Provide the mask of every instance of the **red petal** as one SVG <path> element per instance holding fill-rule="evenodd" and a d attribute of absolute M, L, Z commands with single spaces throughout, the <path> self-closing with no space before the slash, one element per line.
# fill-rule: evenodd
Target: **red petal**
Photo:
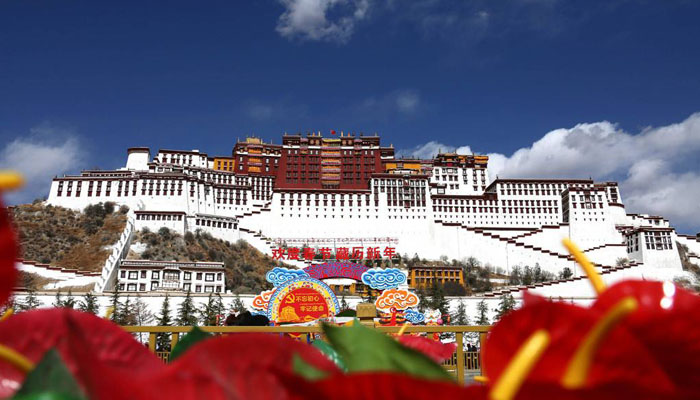
<path fill-rule="evenodd" d="M 329 359 L 312 346 L 284 337 L 273 334 L 233 334 L 204 341 L 194 346 L 169 366 L 167 370 L 149 378 L 143 383 L 153 390 L 145 398 L 212 399 L 248 398 L 253 399 L 279 399 L 290 398 L 288 390 L 282 383 L 283 379 L 293 379 L 292 362 L 294 354 L 298 355 L 317 369 L 336 375 L 341 372 Z"/>
<path fill-rule="evenodd" d="M 80 371 L 105 366 L 116 371 L 131 375 L 142 375 L 164 368 L 164 364 L 143 345 L 138 342 L 129 334 L 111 322 L 88 313 L 84 313 L 69 309 L 40 309 L 14 315 L 0 325 L 0 343 L 15 350 L 34 362 L 38 362 L 47 350 L 56 347 L 69 369 L 74 373 L 79 381 L 84 381 Z M 6 363 L 0 363 L 0 398 L 7 397 L 17 389 L 24 376 Z M 88 366 L 80 365 L 80 360 L 76 358 L 75 348 L 82 349 L 90 354 L 96 363 Z M 132 382 L 126 381 L 118 384 L 127 386 Z"/>
<path fill-rule="evenodd" d="M 367 400 L 375 400 L 440 399 L 453 399 L 476 400 L 487 398 L 487 388 L 481 385 L 468 387 L 464 387 L 453 383 L 438 381 L 426 380 L 402 374 L 380 372 L 378 373 L 361 373 L 345 375 L 336 375 L 330 378 L 312 382 L 295 379 L 285 381 L 288 390 L 294 394 L 294 399 L 354 400 L 360 399 Z"/>
<path fill-rule="evenodd" d="M 624 399 L 647 400 L 679 400 L 684 398 L 664 391 L 660 392 L 635 385 L 625 384 L 610 384 L 600 385 L 593 388 L 587 388 L 576 390 L 567 390 L 558 385 L 554 384 L 532 383 L 526 382 L 517 393 L 516 400 L 541 400 L 546 399 L 569 400 L 619 400 Z"/>
<path fill-rule="evenodd" d="M 403 335 L 398 338 L 399 342 L 405 346 L 420 352 L 426 355 L 438 363 L 450 358 L 455 351 L 456 347 L 456 343 L 444 343 L 424 337 L 407 335 Z"/>
<path fill-rule="evenodd" d="M 622 321 L 621 325 L 635 336 L 637 340 L 643 344 L 674 383 L 687 391 L 700 397 L 700 379 L 696 376 L 700 370 L 700 302 L 700 296 L 669 283 L 649 281 L 625 281 L 609 288 L 601 294 L 592 308 L 601 311 L 606 310 L 624 297 L 634 297 L 640 305 L 639 309 Z"/>
<path fill-rule="evenodd" d="M 538 302 L 533 305 L 524 307 L 507 314 L 492 330 L 487 340 L 484 354 L 486 375 L 492 382 L 496 381 L 513 356 L 528 337 L 538 329 L 546 329 L 550 335 L 550 344 L 528 377 L 529 382 L 558 384 L 573 355 L 585 336 L 602 315 L 597 311 L 557 302 Z M 597 351 L 587 381 L 589 387 L 608 383 L 641 385 L 671 391 L 673 387 L 667 377 L 640 343 L 624 329 L 613 329 L 606 337 Z"/>
<path fill-rule="evenodd" d="M 536 304 L 549 301 L 548 299 L 544 297 L 531 292 L 532 291 L 526 290 L 523 294 L 523 306 L 535 305 Z"/>
<path fill-rule="evenodd" d="M 10 218 L 4 205 L 0 201 L 0 305 L 4 304 L 8 299 L 13 288 L 16 284 L 18 275 L 15 264 L 17 257 L 17 242 L 15 233 L 10 222 Z"/>

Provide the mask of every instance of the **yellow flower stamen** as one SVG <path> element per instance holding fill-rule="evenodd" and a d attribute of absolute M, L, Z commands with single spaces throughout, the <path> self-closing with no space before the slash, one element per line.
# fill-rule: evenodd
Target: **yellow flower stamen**
<path fill-rule="evenodd" d="M 23 178 L 19 173 L 12 171 L 0 171 L 0 190 L 11 190 L 16 189 L 22 186 L 24 182 Z"/>
<path fill-rule="evenodd" d="M 8 308 L 8 310 L 7 308 L 1 317 L 0 315 L 0 322 L 5 320 L 15 313 L 13 308 Z"/>
<path fill-rule="evenodd" d="M 6 361 L 18 370 L 26 374 L 35 368 L 34 363 L 21 354 L 10 348 L 4 345 L 0 345 L 0 360 Z"/>
<path fill-rule="evenodd" d="M 585 272 L 588 278 L 597 294 L 601 293 L 607 288 L 602 278 L 593 265 L 584 254 L 572 241 L 567 238 L 563 239 L 563 244 Z"/>
<path fill-rule="evenodd" d="M 595 325 L 585 337 L 572 358 L 561 380 L 561 385 L 568 389 L 575 389 L 583 387 L 585 383 L 596 351 L 602 341 L 610 330 L 624 317 L 638 308 L 638 303 L 633 297 L 627 297 L 621 300 L 606 313 Z"/>
<path fill-rule="evenodd" d="M 489 380 L 486 376 L 478 375 L 473 377 L 475 382 L 485 384 L 489 382 Z"/>
<path fill-rule="evenodd" d="M 407 322 L 403 324 L 403 325 L 398 332 L 397 336 L 399 336 L 403 335 L 406 330 L 410 325 L 411 324 Z"/>
<path fill-rule="evenodd" d="M 109 320 L 114 312 L 114 307 L 110 307 L 112 306 L 108 307 L 107 307 L 104 318 Z"/>
<path fill-rule="evenodd" d="M 541 356 L 550 342 L 550 336 L 547 331 L 542 329 L 534 332 L 521 346 L 493 386 L 488 395 L 491 400 L 509 400 L 513 399 L 519 390 L 526 378 Z"/>

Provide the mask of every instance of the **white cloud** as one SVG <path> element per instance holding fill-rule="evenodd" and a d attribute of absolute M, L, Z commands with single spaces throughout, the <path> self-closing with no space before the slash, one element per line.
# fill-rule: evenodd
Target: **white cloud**
<path fill-rule="evenodd" d="M 352 36 L 356 24 L 367 17 L 370 6 L 369 0 L 280 0 L 285 9 L 284 13 L 279 18 L 276 29 L 279 34 L 288 39 L 295 39 L 344 43 Z"/>
<path fill-rule="evenodd" d="M 414 91 L 406 90 L 408 91 L 402 91 L 397 93 L 395 98 L 396 102 L 397 109 L 401 112 L 408 113 L 412 113 L 418 108 L 420 100 L 418 93 Z"/>
<path fill-rule="evenodd" d="M 668 218 L 681 227 L 686 227 L 694 232 L 700 231 L 700 174 L 696 171 L 689 171 L 678 173 L 672 172 L 670 163 L 662 160 L 655 160 L 651 159 L 635 163 L 630 170 L 628 178 L 621 184 L 627 208 L 631 210 L 658 215 Z"/>
<path fill-rule="evenodd" d="M 273 109 L 271 106 L 257 103 L 253 104 L 250 104 L 245 107 L 245 110 L 248 116 L 256 120 L 266 120 L 270 119 L 273 115 Z"/>
<path fill-rule="evenodd" d="M 0 154 L 0 168 L 15 170 L 21 172 L 25 180 L 25 186 L 17 191 L 8 193 L 4 200 L 10 204 L 15 204 L 32 201 L 36 198 L 47 196 L 51 181 L 54 176 L 80 168 L 84 160 L 83 149 L 77 137 L 67 132 L 44 125 L 30 130 L 30 134 L 19 137 L 5 145 Z"/>
<path fill-rule="evenodd" d="M 374 96 L 364 99 L 357 108 L 356 112 L 366 117 L 385 118 L 392 116 L 401 115 L 407 116 L 414 115 L 420 111 L 423 105 L 419 92 L 412 89 L 404 89 L 394 91 L 378 97 Z"/>
<path fill-rule="evenodd" d="M 468 146 L 455 147 L 443 144 L 436 141 L 432 141 L 407 149 L 402 149 L 397 151 L 397 156 L 414 157 L 424 159 L 429 159 L 435 157 L 438 153 L 453 152 L 461 154 L 472 154 L 472 149 Z"/>
<path fill-rule="evenodd" d="M 657 128 L 648 128 L 637 134 L 629 134 L 608 121 L 580 124 L 568 129 L 557 129 L 546 134 L 530 147 L 519 149 L 509 157 L 505 157 L 502 164 L 490 166 L 490 173 L 511 177 L 555 177 L 559 176 L 574 177 L 596 177 L 603 178 L 618 175 L 626 175 L 634 164 L 653 159 L 668 160 L 672 169 L 679 167 L 690 156 L 700 150 L 700 113 L 695 113 L 681 123 Z"/>
<path fill-rule="evenodd" d="M 700 172 L 692 170 L 698 166 L 697 158 L 700 153 L 700 113 L 696 113 L 679 123 L 656 128 L 647 128 L 636 134 L 626 132 L 610 122 L 583 123 L 570 128 L 557 129 L 547 133 L 529 147 L 519 149 L 510 155 L 495 153 L 489 154 L 489 172 L 491 177 L 532 178 L 593 178 L 597 180 L 618 180 L 628 212 L 656 214 L 669 218 L 680 227 L 700 228 Z M 444 151 L 455 148 L 432 141 L 411 149 L 401 150 L 398 154 L 414 154 L 421 157 L 433 155 L 439 147 Z M 457 149 L 461 153 L 470 153 Z"/>
<path fill-rule="evenodd" d="M 254 100 L 244 102 L 241 107 L 244 114 L 253 120 L 262 121 L 277 120 L 291 117 L 298 118 L 306 115 L 308 111 L 306 105 L 298 102 L 294 103 L 291 100 L 282 98 L 284 99 L 278 99 L 272 102 L 263 102 Z"/>
<path fill-rule="evenodd" d="M 502 1 L 484 0 L 455 1 L 447 0 L 279 0 L 285 10 L 278 20 L 276 30 L 282 36 L 289 39 L 346 43 L 353 35 L 359 22 L 382 24 L 382 29 L 391 34 L 397 29 L 405 27 L 415 30 L 427 38 L 437 38 L 460 46 L 475 45 L 487 39 L 536 34 L 547 37 L 565 30 L 579 29 L 584 23 L 600 15 L 611 14 L 624 0 L 612 0 L 598 3 L 592 2 L 581 10 L 558 0 L 506 0 Z"/>

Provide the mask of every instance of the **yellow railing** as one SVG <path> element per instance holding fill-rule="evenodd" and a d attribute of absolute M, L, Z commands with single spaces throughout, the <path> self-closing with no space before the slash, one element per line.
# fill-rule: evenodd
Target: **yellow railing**
<path fill-rule="evenodd" d="M 446 360 L 443 365 L 447 370 L 455 373 L 458 382 L 464 383 L 466 370 L 480 371 L 483 365 L 481 352 L 468 352 L 464 350 L 464 340 L 466 334 L 478 335 L 479 341 L 479 348 L 483 350 L 486 335 L 491 326 L 409 326 L 404 329 L 404 334 L 415 333 L 425 333 L 431 336 L 433 333 L 454 334 L 456 345 L 456 350 L 451 359 Z M 321 326 L 205 326 L 199 328 L 205 331 L 218 334 L 242 333 L 249 332 L 278 334 L 291 333 L 301 335 L 303 340 L 309 342 L 322 335 Z M 151 326 L 123 326 L 125 330 L 132 333 L 148 333 L 148 348 L 162 360 L 167 361 L 170 355 L 169 351 L 156 351 L 157 334 L 170 334 L 171 338 L 170 348 L 174 347 L 182 334 L 190 331 L 193 327 Z M 390 327 L 383 326 L 374 328 L 389 334 L 398 332 L 402 327 L 398 326 Z"/>

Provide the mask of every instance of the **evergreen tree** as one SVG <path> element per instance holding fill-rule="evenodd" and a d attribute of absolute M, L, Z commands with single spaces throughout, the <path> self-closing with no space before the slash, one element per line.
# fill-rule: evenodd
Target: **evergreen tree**
<path fill-rule="evenodd" d="M 62 303 L 62 307 L 73 309 L 76 305 L 76 301 L 72 295 L 72 293 L 70 289 L 69 289 L 67 297 Z"/>
<path fill-rule="evenodd" d="M 177 326 L 193 326 L 197 324 L 197 318 L 195 314 L 197 310 L 193 303 L 190 291 L 188 290 L 185 298 L 181 304 L 178 310 L 178 314 L 176 320 Z"/>
<path fill-rule="evenodd" d="M 533 283 L 533 272 L 531 268 L 529 266 L 525 266 L 523 270 L 522 283 L 524 285 L 529 285 Z"/>
<path fill-rule="evenodd" d="M 435 281 L 434 281 L 431 287 L 430 292 L 430 299 L 429 304 L 430 308 L 438 310 L 444 315 L 449 313 L 449 307 L 444 295 L 444 290 L 443 285 Z"/>
<path fill-rule="evenodd" d="M 477 325 L 488 325 L 490 324 L 489 320 L 488 315 L 489 310 L 487 305 L 486 304 L 485 300 L 483 300 L 479 302 L 477 306 L 478 318 L 476 322 Z"/>
<path fill-rule="evenodd" d="M 131 326 L 137 325 L 135 303 L 131 301 L 130 296 L 127 296 L 126 300 L 122 305 L 122 307 L 119 313 L 120 315 L 120 325 Z"/>
<path fill-rule="evenodd" d="M 502 317 L 515 308 L 515 301 L 509 293 L 502 296 L 497 309 L 495 319 L 496 321 L 501 319 Z"/>
<path fill-rule="evenodd" d="M 456 311 L 452 317 L 452 325 L 459 325 L 463 326 L 465 325 L 469 325 L 469 319 L 466 312 L 466 306 L 464 301 L 460 301 L 456 310 Z"/>
<path fill-rule="evenodd" d="M 541 268 L 539 264 L 537 262 L 533 270 L 533 278 L 535 283 L 537 283 L 544 282 L 545 278 L 545 277 Z"/>
<path fill-rule="evenodd" d="M 522 274 L 520 266 L 515 266 L 511 271 L 509 279 L 509 283 L 512 285 L 520 285 L 522 282 Z"/>
<path fill-rule="evenodd" d="M 236 314 L 236 315 L 241 313 L 247 311 L 247 310 L 243 302 L 238 294 L 237 293 L 231 305 L 230 309 L 230 313 L 232 314 Z"/>
<path fill-rule="evenodd" d="M 61 292 L 59 289 L 56 293 L 54 303 L 53 301 L 52 307 L 57 308 L 59 308 L 63 306 L 63 302 L 61 296 Z"/>
<path fill-rule="evenodd" d="M 426 297 L 425 289 L 422 285 L 418 285 L 418 286 L 415 291 L 415 293 L 419 300 L 419 303 L 417 307 L 420 312 L 425 312 L 426 309 L 430 307 L 429 301 Z"/>
<path fill-rule="evenodd" d="M 219 325 L 223 325 L 223 320 L 225 320 L 225 308 L 220 294 L 216 292 L 214 300 L 214 306 L 213 306 L 215 314 L 218 318 L 214 319 Z"/>
<path fill-rule="evenodd" d="M 207 326 L 211 326 L 216 325 L 216 316 L 217 314 L 215 309 L 213 296 L 210 292 L 207 303 L 201 308 L 203 309 L 198 310 L 202 324 L 202 325 Z"/>
<path fill-rule="evenodd" d="M 559 273 L 558 277 L 560 278 L 558 279 L 567 279 L 572 277 L 573 275 L 573 274 L 572 270 L 568 267 L 564 267 Z"/>
<path fill-rule="evenodd" d="M 86 292 L 84 296 L 82 301 L 79 302 L 79 307 L 80 311 L 87 312 L 93 314 L 97 314 L 99 307 L 96 296 L 95 296 L 90 292 Z"/>
<path fill-rule="evenodd" d="M 172 320 L 171 321 L 170 311 L 169 296 L 166 294 L 165 298 L 162 304 L 161 310 L 159 315 L 157 321 L 158 326 L 171 326 Z M 171 336 L 167 333 L 157 333 L 156 344 L 157 351 L 170 351 Z"/>
<path fill-rule="evenodd" d="M 124 320 L 121 313 L 123 306 L 120 300 L 120 296 L 119 285 L 118 280 L 115 284 L 113 292 L 111 299 L 110 306 L 113 311 L 110 320 L 117 324 L 122 325 Z"/>
<path fill-rule="evenodd" d="M 37 308 L 43 304 L 37 299 L 35 289 L 27 289 L 27 295 L 23 301 L 17 304 L 18 311 L 28 311 Z"/>

